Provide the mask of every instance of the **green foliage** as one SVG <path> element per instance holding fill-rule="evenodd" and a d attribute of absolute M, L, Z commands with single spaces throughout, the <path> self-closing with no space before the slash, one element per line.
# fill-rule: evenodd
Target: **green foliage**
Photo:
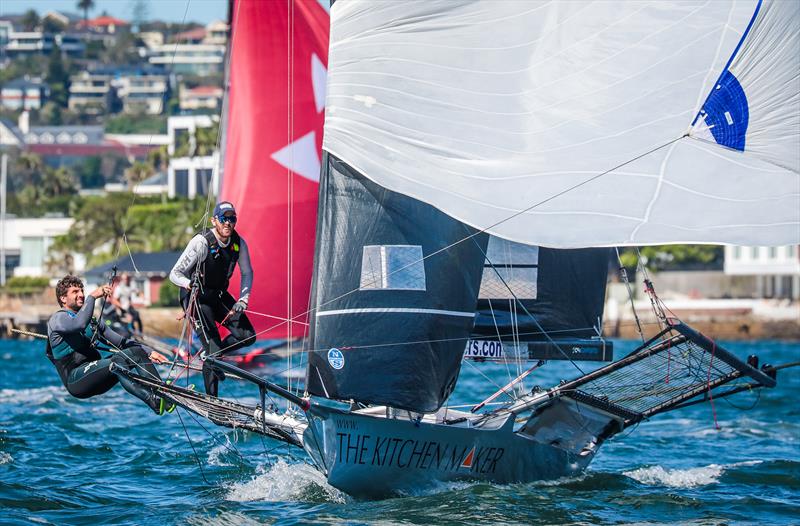
<path fill-rule="evenodd" d="M 25 31 L 34 31 L 40 22 L 40 17 L 35 9 L 28 9 L 23 15 L 20 21 L 20 23 Z"/>
<path fill-rule="evenodd" d="M 41 292 L 49 285 L 49 279 L 45 277 L 12 277 L 7 280 L 4 289 L 7 292 L 15 294 L 27 294 Z"/>
<path fill-rule="evenodd" d="M 16 57 L 3 68 L 0 68 L 0 85 L 6 82 L 26 75 L 31 76 L 41 76 L 46 73 L 48 58 L 42 55 L 32 55 L 24 57 Z"/>
<path fill-rule="evenodd" d="M 62 33 L 67 27 L 59 21 L 51 17 L 47 17 L 42 20 L 42 28 L 45 33 Z"/>
<path fill-rule="evenodd" d="M 180 305 L 180 289 L 169 280 L 165 280 L 162 285 L 159 291 L 159 297 L 157 302 L 154 302 L 154 306 L 163 307 L 175 307 Z"/>
<path fill-rule="evenodd" d="M 212 154 L 216 147 L 219 133 L 219 122 L 214 122 L 211 127 L 197 128 L 195 133 L 196 141 L 196 150 L 195 154 L 199 156 L 208 156 Z"/>
<path fill-rule="evenodd" d="M 155 174 L 155 170 L 149 163 L 136 161 L 127 169 L 126 169 L 124 174 L 129 186 L 134 186 L 151 176 Z"/>
<path fill-rule="evenodd" d="M 99 188 L 103 187 L 105 180 L 101 173 L 101 159 L 99 156 L 85 157 L 81 163 L 74 165 L 75 174 L 79 181 L 82 188 Z"/>
<path fill-rule="evenodd" d="M 46 166 L 39 155 L 23 152 L 11 161 L 9 171 L 14 175 L 9 178 L 8 211 L 20 217 L 36 217 L 49 213 L 61 213 L 67 216 L 70 212 L 72 203 L 77 199 L 77 182 L 71 171 L 65 168 L 56 169 Z"/>
<path fill-rule="evenodd" d="M 75 221 L 67 234 L 57 239 L 54 250 L 63 250 L 67 248 L 86 255 L 89 266 L 100 265 L 129 250 L 150 252 L 182 250 L 195 233 L 194 226 L 204 215 L 205 199 L 176 199 L 161 203 L 159 197 L 147 197 L 137 196 L 135 201 L 131 193 L 113 193 L 105 196 L 85 198 L 80 207 L 72 213 Z M 127 248 L 122 246 L 127 240 Z"/>
<path fill-rule="evenodd" d="M 194 225 L 200 221 L 203 215 L 206 202 L 201 198 L 191 200 L 184 199 L 172 200 L 166 203 L 137 204 L 131 207 L 128 213 L 130 228 L 128 236 L 129 242 L 139 250 L 147 252 L 170 251 L 182 250 L 195 233 Z"/>
<path fill-rule="evenodd" d="M 94 0 L 78 0 L 76 6 L 79 10 L 83 11 L 84 21 L 88 20 L 88 11 L 95 7 Z"/>
<path fill-rule="evenodd" d="M 166 117 L 151 115 L 116 115 L 108 119 L 105 128 L 105 133 L 118 134 L 144 134 L 148 133 L 159 134 L 165 134 L 167 131 L 167 121 Z"/>
<path fill-rule="evenodd" d="M 724 250 L 722 246 L 708 245 L 663 245 L 641 247 L 640 252 L 646 267 L 650 270 L 690 270 L 713 269 L 721 268 L 723 262 Z M 635 249 L 622 249 L 620 257 L 624 266 L 630 269 L 637 267 L 638 259 Z"/>
<path fill-rule="evenodd" d="M 69 92 L 69 76 L 68 69 L 65 65 L 58 47 L 54 45 L 53 51 L 50 54 L 48 62 L 46 78 L 45 79 L 50 88 L 50 100 L 54 102 L 63 108 L 67 107 Z"/>
<path fill-rule="evenodd" d="M 104 42 L 99 40 L 92 40 L 87 42 L 86 43 L 86 48 L 85 55 L 86 59 L 93 60 L 99 60 L 104 54 L 106 50 Z"/>
<path fill-rule="evenodd" d="M 80 207 L 74 214 L 75 221 L 69 231 L 60 242 L 78 252 L 86 255 L 89 266 L 101 264 L 112 259 L 119 251 L 126 229 L 125 218 L 128 208 L 133 200 L 130 193 L 112 193 L 105 196 L 86 198 Z"/>

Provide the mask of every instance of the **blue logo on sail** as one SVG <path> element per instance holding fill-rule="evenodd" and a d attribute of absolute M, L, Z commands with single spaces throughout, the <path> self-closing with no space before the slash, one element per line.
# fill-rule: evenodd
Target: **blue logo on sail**
<path fill-rule="evenodd" d="M 738 80 L 730 71 L 726 71 L 722 76 L 703 106 L 700 113 L 717 143 L 743 152 L 745 148 L 745 140 L 749 119 L 749 111 L 747 99 L 744 91 Z"/>
<path fill-rule="evenodd" d="M 345 359 L 343 354 L 338 348 L 332 348 L 328 351 L 327 358 L 330 365 L 333 369 L 339 370 L 343 368 L 345 363 Z"/>

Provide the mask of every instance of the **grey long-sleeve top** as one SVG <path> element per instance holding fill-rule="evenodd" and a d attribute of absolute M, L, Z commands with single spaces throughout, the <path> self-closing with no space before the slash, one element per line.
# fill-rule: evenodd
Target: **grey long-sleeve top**
<path fill-rule="evenodd" d="M 202 234 L 196 234 L 191 240 L 172 269 L 169 276 L 170 281 L 181 288 L 188 288 L 191 283 L 191 276 L 197 265 L 206 259 L 209 249 L 208 242 Z M 248 303 L 253 281 L 253 271 L 250 260 L 248 247 L 244 239 L 240 237 L 238 263 L 241 275 L 240 299 Z M 220 242 L 221 247 L 227 245 Z"/>
<path fill-rule="evenodd" d="M 56 359 L 62 358 L 75 351 L 89 351 L 83 348 L 87 338 L 91 339 L 91 331 L 90 324 L 96 300 L 93 296 L 87 296 L 83 306 L 77 313 L 67 309 L 61 309 L 52 315 L 47 324 L 48 336 L 53 354 Z M 114 346 L 120 348 L 124 346 L 126 339 L 108 327 L 104 324 L 100 324 L 98 328 L 101 337 Z"/>

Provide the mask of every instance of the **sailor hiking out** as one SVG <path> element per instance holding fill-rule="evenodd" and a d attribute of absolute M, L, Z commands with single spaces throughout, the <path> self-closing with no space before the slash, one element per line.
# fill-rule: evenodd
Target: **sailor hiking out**
<path fill-rule="evenodd" d="M 181 288 L 181 302 L 187 313 L 197 312 L 198 334 L 209 355 L 216 357 L 253 344 L 255 340 L 255 330 L 245 313 L 253 281 L 253 273 L 247 244 L 235 230 L 237 219 L 235 208 L 230 202 L 221 202 L 215 206 L 211 220 L 212 227 L 197 235 L 190 241 L 170 273 L 170 280 Z M 206 393 L 216 397 L 218 390 L 218 381 L 225 378 L 221 371 L 214 370 L 204 362 L 203 374 Z M 238 262 L 241 274 L 241 285 L 238 301 L 228 291 L 229 281 Z M 230 332 L 223 340 L 215 323 L 219 323 Z"/>
<path fill-rule="evenodd" d="M 92 316 L 97 298 L 106 297 L 111 293 L 111 286 L 104 286 L 95 290 L 86 298 L 82 281 L 77 276 L 67 275 L 56 284 L 56 296 L 60 309 L 52 315 L 47 324 L 47 355 L 55 367 L 67 391 L 73 396 L 83 399 L 105 393 L 119 382 L 126 391 L 143 400 L 157 415 L 174 409 L 174 405 L 169 404 L 150 390 L 132 381 L 126 375 L 118 375 L 116 371 L 125 370 L 160 381 L 160 376 L 152 362 L 161 363 L 167 361 L 164 356 L 131 339 L 124 338 L 102 323 L 98 323 Z M 110 357 L 103 358 L 100 351 L 117 351 Z"/>

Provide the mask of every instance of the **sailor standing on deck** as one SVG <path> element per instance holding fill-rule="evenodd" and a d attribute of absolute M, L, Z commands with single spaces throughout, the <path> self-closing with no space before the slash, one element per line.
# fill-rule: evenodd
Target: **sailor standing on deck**
<path fill-rule="evenodd" d="M 200 325 L 198 333 L 209 355 L 216 357 L 240 348 L 251 345 L 255 342 L 255 330 L 245 313 L 253 281 L 253 273 L 247 245 L 235 230 L 237 219 L 235 208 L 230 202 L 221 202 L 215 206 L 211 219 L 212 227 L 197 235 L 191 240 L 170 273 L 170 280 L 181 288 L 181 301 L 185 311 L 188 307 L 193 287 L 197 287 L 196 299 Z M 204 362 L 203 374 L 206 393 L 216 397 L 218 390 L 218 380 L 225 378 L 221 371 L 215 371 Z M 234 299 L 227 289 L 237 262 L 241 273 L 241 286 L 238 300 Z M 221 324 L 231 333 L 222 340 L 216 326 L 216 322 Z"/>
<path fill-rule="evenodd" d="M 102 323 L 97 323 L 92 316 L 96 299 L 111 294 L 111 286 L 105 286 L 97 289 L 85 298 L 82 282 L 77 276 L 67 275 L 56 284 L 56 298 L 61 308 L 51 316 L 47 324 L 48 338 L 46 350 L 47 355 L 56 368 L 62 382 L 70 394 L 81 399 L 105 393 L 119 382 L 127 391 L 142 400 L 159 415 L 174 408 L 153 392 L 134 382 L 124 375 L 117 375 L 114 369 L 124 369 L 160 382 L 160 377 L 151 360 L 160 363 L 167 361 L 165 357 L 135 341 L 124 338 Z M 111 358 L 103 358 L 99 351 L 117 349 Z"/>

